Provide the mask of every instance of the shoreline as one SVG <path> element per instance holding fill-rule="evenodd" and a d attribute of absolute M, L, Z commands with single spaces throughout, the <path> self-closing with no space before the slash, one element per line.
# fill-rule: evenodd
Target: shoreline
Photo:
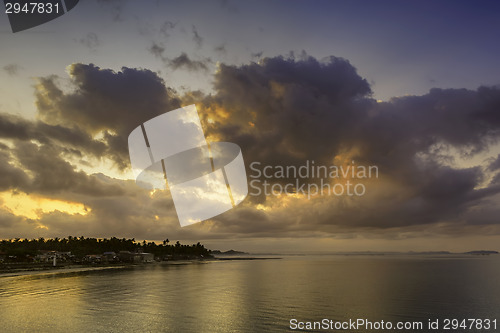
<path fill-rule="evenodd" d="M 49 266 L 37 269 L 36 267 L 28 268 L 5 270 L 0 270 L 0 278 L 5 277 L 10 277 L 30 275 L 50 275 L 97 271 L 132 268 L 137 267 L 145 267 L 151 265 L 161 265 L 184 264 L 192 262 L 192 260 L 179 260 L 179 261 L 143 263 L 125 263 L 102 265 L 71 265 L 51 267 Z"/>
<path fill-rule="evenodd" d="M 69 274 L 71 273 L 88 272 L 110 270 L 120 270 L 129 268 L 144 267 L 158 265 L 182 265 L 206 262 L 228 261 L 249 260 L 260 260 L 281 259 L 283 258 L 266 257 L 262 258 L 256 257 L 214 257 L 216 258 L 204 259 L 176 260 L 146 263 L 123 263 L 111 265 L 95 265 L 91 266 L 73 265 L 51 267 L 47 266 L 42 268 L 32 267 L 7 270 L 0 270 L 0 278 L 24 276 L 47 275 Z"/>
<path fill-rule="evenodd" d="M 128 265 L 104 266 L 95 266 L 77 267 L 73 266 L 48 268 L 35 270 L 31 269 L 18 270 L 6 271 L 0 271 L 0 278 L 11 277 L 25 276 L 44 275 L 51 275 L 66 274 L 82 272 L 100 271 L 104 270 L 121 269 L 132 267 Z"/>

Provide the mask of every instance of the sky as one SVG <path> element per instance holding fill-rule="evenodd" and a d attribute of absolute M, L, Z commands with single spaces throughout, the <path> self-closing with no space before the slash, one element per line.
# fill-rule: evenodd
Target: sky
<path fill-rule="evenodd" d="M 158 241 L 165 239 L 202 243 L 213 249 L 233 249 L 265 253 L 286 253 L 352 251 L 410 251 L 498 249 L 500 238 L 499 212 L 500 188 L 500 43 L 500 5 L 495 1 L 191 1 L 85 0 L 60 18 L 28 30 L 12 34 L 6 14 L 0 15 L 0 239 L 79 236 L 94 237 L 126 237 Z M 209 220 L 186 227 L 180 227 L 170 191 L 148 191 L 137 185 L 131 170 L 127 140 L 132 129 L 162 113 L 195 103 L 208 142 L 230 141 L 240 145 L 250 186 L 247 198 L 235 208 Z M 297 168 L 314 162 L 316 166 L 352 168 L 375 167 L 378 176 L 366 177 L 358 173 L 335 177 L 282 177 L 274 172 L 281 167 Z M 363 195 L 301 193 L 300 186 L 322 183 L 345 189 L 349 180 Z M 277 189 L 294 182 L 293 193 L 265 194 L 265 179 Z M 267 180 L 262 170 L 272 171 Z"/>

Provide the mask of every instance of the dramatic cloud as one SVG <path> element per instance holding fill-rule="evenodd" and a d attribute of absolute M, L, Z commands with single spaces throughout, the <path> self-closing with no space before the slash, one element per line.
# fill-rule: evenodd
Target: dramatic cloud
<path fill-rule="evenodd" d="M 496 171 L 496 170 L 500 169 L 500 155 L 498 155 L 496 159 L 489 165 L 489 169 L 492 171 Z"/>
<path fill-rule="evenodd" d="M 6 190 L 25 187 L 29 183 L 29 179 L 26 173 L 22 170 L 12 165 L 10 155 L 8 152 L 8 147 L 2 146 L 0 152 L 0 191 L 4 191 Z"/>
<path fill-rule="evenodd" d="M 371 100 L 363 98 L 371 92 L 368 84 L 345 59 L 332 58 L 323 64 L 312 58 L 302 61 L 278 57 L 265 59 L 259 64 L 255 63 L 238 67 L 221 64 L 215 78 L 215 88 L 217 93 L 206 100 L 207 109 L 205 117 L 209 132 L 231 142 L 235 142 L 244 148 L 245 153 L 256 160 L 272 164 L 301 165 L 308 158 L 327 165 L 343 148 L 342 143 L 350 139 L 352 130 L 366 117 Z"/>
<path fill-rule="evenodd" d="M 58 147 L 54 147 L 47 145 L 38 146 L 32 143 L 18 143 L 14 150 L 14 154 L 18 162 L 24 166 L 24 170 L 30 174 L 31 182 L 24 190 L 33 191 L 44 194 L 46 193 L 69 192 L 82 194 L 97 197 L 109 195 L 120 195 L 124 193 L 118 186 L 110 186 L 102 182 L 95 176 L 90 176 L 82 171 L 76 171 L 74 166 L 64 159 Z"/>
<path fill-rule="evenodd" d="M 180 107 L 180 101 L 171 90 L 167 89 L 161 79 L 152 71 L 124 68 L 118 73 L 108 70 L 103 70 L 93 65 L 74 64 L 68 68 L 74 90 L 65 94 L 58 85 L 55 77 L 41 78 L 36 87 L 36 102 L 38 109 L 38 119 L 33 121 L 9 114 L 0 114 L 0 138 L 24 141 L 35 140 L 44 145 L 64 147 L 66 154 L 84 155 L 113 160 L 118 168 L 122 170 L 129 167 L 127 140 L 128 134 L 136 127 L 145 121 L 165 112 Z"/>
<path fill-rule="evenodd" d="M 378 165 L 382 178 L 370 182 L 371 195 L 358 198 L 339 198 L 335 196 L 296 202 L 297 212 L 288 205 L 283 209 L 268 197 L 271 212 L 264 210 L 262 214 L 273 217 L 265 220 L 291 221 L 311 231 L 336 231 L 335 226 L 345 228 L 398 228 L 439 223 L 475 223 L 473 210 L 483 205 L 500 191 L 498 185 L 484 186 L 485 175 L 480 167 L 462 168 L 448 164 L 455 156 L 470 157 L 499 142 L 500 89 L 483 87 L 473 91 L 463 89 L 431 90 L 428 95 L 398 98 L 386 103 L 378 103 L 370 97 L 370 86 L 345 59 L 331 57 L 322 63 L 308 56 L 300 60 L 279 58 L 265 58 L 260 62 L 238 67 L 221 65 L 216 75 L 215 88 L 217 93 L 204 100 L 204 118 L 209 134 L 220 140 L 238 143 L 242 148 L 246 162 L 258 161 L 265 165 L 301 166 L 307 160 L 323 165 L 354 160 L 361 165 Z M 256 217 L 251 217 L 248 221 L 240 223 L 242 229 L 253 223 Z M 286 182 L 290 179 L 278 179 L 274 182 Z"/>
<path fill-rule="evenodd" d="M 99 236 L 121 236 L 154 239 L 172 238 L 187 239 L 262 237 L 351 237 L 357 234 L 394 239 L 421 237 L 426 234 L 459 235 L 465 233 L 500 234 L 499 220 L 500 172 L 498 152 L 484 162 L 466 166 L 461 160 L 474 158 L 498 146 L 500 135 L 500 88 L 483 86 L 476 90 L 454 89 L 433 89 L 426 95 L 395 98 L 387 102 L 372 100 L 370 85 L 347 60 L 335 57 L 318 60 L 303 54 L 298 59 L 292 56 L 267 58 L 241 66 L 219 65 L 215 75 L 213 93 L 208 95 L 192 90 L 179 97 L 152 71 L 124 67 L 118 72 L 88 64 L 73 64 L 68 69 L 71 84 L 63 88 L 57 77 L 42 77 L 35 88 L 38 117 L 34 120 L 0 113 L 0 190 L 24 193 L 83 204 L 87 212 L 41 211 L 37 219 L 16 216 L 7 210 L 0 210 L 0 230 L 12 236 L 15 223 L 25 232 L 43 229 L 63 237 L 72 233 Z M 169 191 L 149 192 L 138 187 L 133 180 L 121 180 L 102 173 L 88 174 L 79 167 L 85 163 L 92 166 L 103 160 L 112 162 L 117 170 L 125 174 L 130 171 L 127 142 L 130 131 L 145 121 L 165 112 L 196 102 L 208 140 L 235 142 L 241 147 L 249 176 L 255 176 L 249 165 L 253 162 L 271 166 L 303 166 L 307 160 L 320 165 L 372 165 L 378 168 L 379 178 L 360 180 L 367 187 L 365 196 L 326 195 L 307 198 L 301 194 L 274 196 L 250 196 L 239 206 L 211 220 L 185 228 L 179 226 Z M 154 44 L 149 51 L 174 69 L 206 70 L 206 65 L 192 60 L 185 54 L 173 59 L 166 59 L 162 44 Z M 291 177 L 270 180 L 281 185 L 290 181 Z M 312 184 L 319 179 L 305 179 Z M 331 186 L 341 180 L 331 180 Z"/>
<path fill-rule="evenodd" d="M 124 67 L 121 72 L 116 73 L 110 70 L 103 70 L 93 65 L 75 64 L 69 67 L 69 73 L 76 90 L 72 93 L 64 94 L 55 82 L 55 78 L 45 78 L 40 80 L 36 91 L 39 119 L 45 123 L 54 126 L 61 126 L 82 131 L 97 141 L 106 143 L 107 148 L 106 155 L 115 161 L 118 167 L 122 169 L 128 167 L 128 159 L 127 138 L 132 129 L 155 116 L 180 106 L 180 102 L 173 94 L 171 90 L 166 89 L 162 80 L 153 71 L 132 69 Z"/>

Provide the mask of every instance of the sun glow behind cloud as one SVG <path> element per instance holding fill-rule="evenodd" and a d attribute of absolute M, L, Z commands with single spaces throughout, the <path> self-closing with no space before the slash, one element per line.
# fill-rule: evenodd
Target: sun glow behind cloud
<path fill-rule="evenodd" d="M 80 215 L 86 215 L 90 212 L 90 208 L 85 207 L 82 203 L 51 199 L 36 195 L 31 194 L 7 192 L 0 193 L 0 198 L 3 208 L 18 216 L 23 216 L 32 219 L 36 219 L 40 218 L 42 214 L 57 211 L 73 215 L 79 214 Z"/>

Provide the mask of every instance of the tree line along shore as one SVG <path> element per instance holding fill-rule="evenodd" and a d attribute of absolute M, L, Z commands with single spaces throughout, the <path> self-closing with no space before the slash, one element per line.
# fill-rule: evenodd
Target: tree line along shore
<path fill-rule="evenodd" d="M 0 270 L 7 265 L 17 264 L 45 266 L 52 266 L 72 264 L 100 264 L 123 263 L 134 263 L 171 260 L 183 260 L 213 258 L 211 251 L 207 249 L 200 243 L 189 245 L 182 244 L 178 241 L 172 245 L 167 238 L 160 244 L 145 241 L 139 242 L 134 239 L 119 238 L 115 237 L 98 239 L 92 238 L 67 236 L 67 238 L 58 238 L 46 239 L 42 237 L 37 239 L 12 239 L 0 241 Z"/>

